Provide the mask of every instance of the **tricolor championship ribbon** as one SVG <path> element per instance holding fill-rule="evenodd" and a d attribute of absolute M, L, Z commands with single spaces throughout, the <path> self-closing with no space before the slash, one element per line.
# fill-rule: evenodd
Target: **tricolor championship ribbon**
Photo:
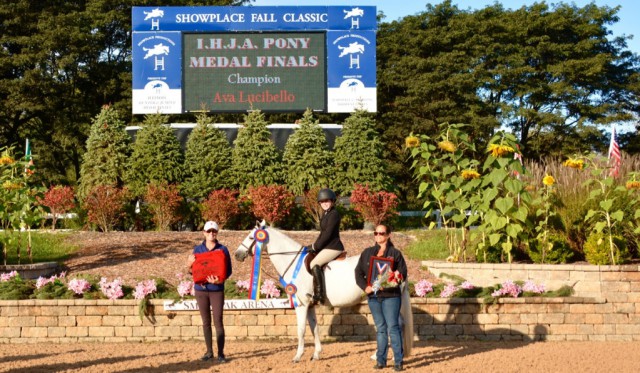
<path fill-rule="evenodd" d="M 307 247 L 303 247 L 300 253 L 290 281 L 288 284 L 281 275 L 279 279 L 281 284 L 284 288 L 286 293 L 289 297 L 291 303 L 294 308 L 299 305 L 297 296 L 295 296 L 297 292 L 297 288 L 294 284 L 304 261 L 305 256 L 307 255 L 308 251 Z"/>
<path fill-rule="evenodd" d="M 262 246 L 268 239 L 268 234 L 265 228 L 259 228 L 254 233 L 254 239 L 256 240 L 254 256 L 253 257 L 253 267 L 251 275 L 251 280 L 249 292 L 248 297 L 249 299 L 258 300 L 260 296 L 260 292 L 259 290 L 261 279 L 261 258 Z"/>

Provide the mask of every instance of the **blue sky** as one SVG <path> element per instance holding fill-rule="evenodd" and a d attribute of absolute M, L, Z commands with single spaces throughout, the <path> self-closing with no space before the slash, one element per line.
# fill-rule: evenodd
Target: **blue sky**
<path fill-rule="evenodd" d="M 443 1 L 411 0 L 257 0 L 252 4 L 260 6 L 287 5 L 291 6 L 310 5 L 361 5 L 376 6 L 379 11 L 383 11 L 386 16 L 385 21 L 392 21 L 405 16 L 414 14 L 424 11 L 427 3 L 438 4 Z M 621 9 L 617 12 L 620 19 L 616 24 L 608 26 L 614 36 L 629 35 L 634 35 L 634 39 L 628 41 L 628 48 L 635 53 L 640 55 L 640 27 L 635 23 L 640 15 L 640 0 L 583 0 L 561 1 L 546 1 L 550 4 L 564 2 L 564 3 L 573 3 L 580 8 L 592 2 L 599 6 L 605 6 L 614 7 L 620 5 Z M 496 2 L 502 3 L 507 9 L 515 9 L 541 1 L 530 0 L 452 0 L 461 9 L 479 9 Z"/>

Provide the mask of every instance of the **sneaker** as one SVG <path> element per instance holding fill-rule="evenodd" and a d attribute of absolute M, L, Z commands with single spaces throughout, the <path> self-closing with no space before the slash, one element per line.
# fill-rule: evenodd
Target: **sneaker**
<path fill-rule="evenodd" d="M 381 364 L 379 363 L 375 363 L 377 364 L 372 368 L 378 370 L 386 368 Z"/>
<path fill-rule="evenodd" d="M 394 366 L 394 370 L 397 371 L 403 371 L 403 367 L 402 364 L 397 364 Z"/>
<path fill-rule="evenodd" d="M 218 363 L 226 363 L 227 361 L 226 357 L 223 355 L 219 355 L 217 361 L 218 359 Z"/>
<path fill-rule="evenodd" d="M 205 353 L 201 358 L 202 361 L 207 361 L 212 359 L 213 357 L 213 353 L 209 352 Z"/>

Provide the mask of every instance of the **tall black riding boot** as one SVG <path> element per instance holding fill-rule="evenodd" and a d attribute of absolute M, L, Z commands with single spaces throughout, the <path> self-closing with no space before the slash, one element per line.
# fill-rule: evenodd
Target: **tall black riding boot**
<path fill-rule="evenodd" d="M 324 277 L 322 269 L 319 265 L 315 265 L 312 270 L 314 281 L 314 292 L 313 299 L 315 303 L 319 303 L 324 304 L 325 302 L 325 288 Z"/>

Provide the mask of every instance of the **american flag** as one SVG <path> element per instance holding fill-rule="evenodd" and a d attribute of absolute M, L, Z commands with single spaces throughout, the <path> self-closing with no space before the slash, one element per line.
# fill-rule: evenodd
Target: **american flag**
<path fill-rule="evenodd" d="M 619 173 L 621 162 L 621 155 L 619 146 L 616 137 L 616 131 L 615 126 L 612 126 L 611 139 L 608 153 L 609 163 L 611 168 L 610 171 L 610 176 L 617 177 Z"/>

